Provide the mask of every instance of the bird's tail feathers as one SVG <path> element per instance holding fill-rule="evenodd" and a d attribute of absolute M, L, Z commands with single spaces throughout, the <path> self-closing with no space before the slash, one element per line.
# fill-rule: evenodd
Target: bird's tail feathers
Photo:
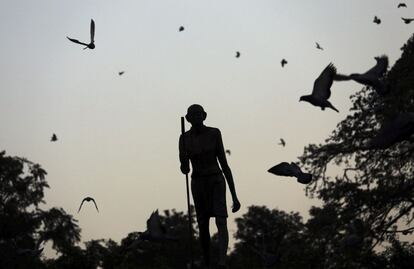
<path fill-rule="evenodd" d="M 309 184 L 312 180 L 312 174 L 306 173 L 301 173 L 297 178 L 297 182 L 301 183 L 302 184 Z"/>
<path fill-rule="evenodd" d="M 328 107 L 334 110 L 339 113 L 339 110 L 336 108 L 330 103 L 328 103 Z"/>

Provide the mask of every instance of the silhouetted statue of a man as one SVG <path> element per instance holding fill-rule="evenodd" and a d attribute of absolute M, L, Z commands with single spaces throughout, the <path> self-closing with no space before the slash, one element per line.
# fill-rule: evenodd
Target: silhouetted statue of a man
<path fill-rule="evenodd" d="M 228 234 L 227 225 L 226 188 L 225 180 L 226 178 L 232 197 L 233 203 L 232 212 L 237 212 L 240 208 L 240 203 L 237 197 L 232 174 L 227 162 L 220 129 L 205 126 L 203 123 L 207 115 L 202 106 L 195 104 L 189 107 L 187 111 L 186 120 L 192 124 L 191 129 L 180 136 L 179 145 L 179 154 L 182 173 L 186 174 L 190 172 L 189 160 L 191 161 L 192 171 L 191 189 L 195 207 L 205 265 L 210 267 L 210 240 L 209 223 L 210 217 L 215 217 L 216 224 L 218 229 L 219 247 L 219 268 L 225 268 L 226 256 L 229 238 Z"/>

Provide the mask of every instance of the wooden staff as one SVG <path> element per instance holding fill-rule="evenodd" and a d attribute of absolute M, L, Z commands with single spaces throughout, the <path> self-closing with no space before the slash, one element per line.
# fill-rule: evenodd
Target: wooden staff
<path fill-rule="evenodd" d="M 192 244 L 193 240 L 192 221 L 191 212 L 190 201 L 189 186 L 188 173 L 185 174 L 186 182 L 186 187 L 187 201 L 188 213 L 189 233 L 190 234 L 189 238 L 190 242 L 189 241 L 190 260 L 190 268 L 193 268 L 193 253 Z M 185 147 L 184 139 L 185 127 L 185 121 L 184 117 L 181 117 L 181 129 L 182 139 L 184 147 Z"/>

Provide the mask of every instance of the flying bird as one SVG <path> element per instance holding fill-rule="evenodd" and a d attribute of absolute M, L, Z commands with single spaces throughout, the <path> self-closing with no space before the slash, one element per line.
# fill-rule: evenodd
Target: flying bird
<path fill-rule="evenodd" d="M 320 50 L 324 50 L 317 41 L 316 43 L 316 48 Z"/>
<path fill-rule="evenodd" d="M 380 128 L 377 135 L 370 141 L 370 147 L 380 149 L 385 149 L 397 143 L 407 140 L 409 140 L 414 133 L 414 113 L 406 112 L 400 114 L 396 116 L 392 119 L 384 123 Z"/>
<path fill-rule="evenodd" d="M 284 148 L 286 144 L 286 143 L 284 139 L 282 138 L 280 138 L 280 142 L 278 144 L 283 146 Z"/>
<path fill-rule="evenodd" d="M 373 22 L 379 25 L 381 23 L 381 19 L 380 19 L 376 16 L 375 15 Z"/>
<path fill-rule="evenodd" d="M 95 29 L 95 24 L 93 19 L 91 19 L 90 28 L 90 42 L 89 44 L 78 41 L 80 40 L 69 38 L 70 37 L 66 37 L 71 41 L 75 43 L 80 44 L 85 46 L 84 49 L 88 48 L 90 49 L 94 49 L 95 47 L 94 41 Z"/>
<path fill-rule="evenodd" d="M 404 7 L 407 8 L 407 5 L 404 3 L 399 3 L 398 6 L 398 8 Z"/>
<path fill-rule="evenodd" d="M 185 31 L 183 30 L 185 29 L 184 26 L 180 26 L 179 28 L 179 32 Z"/>
<path fill-rule="evenodd" d="M 58 139 L 56 134 L 54 132 L 50 140 L 52 142 L 56 142 Z"/>
<path fill-rule="evenodd" d="M 174 236 L 167 234 L 167 228 L 162 225 L 158 210 L 157 210 L 151 213 L 151 215 L 147 221 L 147 228 L 145 232 L 141 233 L 140 234 L 139 240 L 150 241 L 165 241 L 167 240 L 172 241 L 176 241 L 178 238 Z"/>
<path fill-rule="evenodd" d="M 282 68 L 288 63 L 286 59 L 282 59 L 281 64 Z"/>
<path fill-rule="evenodd" d="M 228 149 L 224 151 L 226 152 L 227 155 L 228 153 L 229 157 L 231 155 L 231 151 Z"/>
<path fill-rule="evenodd" d="M 121 76 L 125 73 L 125 71 L 122 71 L 118 72 L 118 75 Z"/>
<path fill-rule="evenodd" d="M 414 18 L 402 18 L 404 17 L 400 18 L 403 20 L 405 24 L 410 24 L 413 20 L 414 22 Z"/>
<path fill-rule="evenodd" d="M 241 54 L 239 51 L 236 51 L 236 56 L 234 57 L 238 58 L 242 55 Z"/>
<path fill-rule="evenodd" d="M 315 106 L 319 106 L 323 111 L 327 107 L 339 112 L 328 100 L 331 95 L 331 87 L 334 81 L 337 77 L 337 71 L 334 65 L 331 62 L 322 72 L 319 77 L 315 80 L 312 93 L 313 94 L 301 96 L 299 101 L 305 101 Z M 342 77 L 342 75 L 339 76 Z"/>
<path fill-rule="evenodd" d="M 268 172 L 276 175 L 283 176 L 291 177 L 295 177 L 297 178 L 297 182 L 304 184 L 309 184 L 312 180 L 312 174 L 302 172 L 299 166 L 291 161 L 290 165 L 288 162 L 282 162 L 275 166 L 274 166 L 268 170 Z"/>
<path fill-rule="evenodd" d="M 388 90 L 383 80 L 384 75 L 387 70 L 388 66 L 388 58 L 385 54 L 384 56 L 375 57 L 376 65 L 363 74 L 350 74 L 349 78 L 357 82 L 366 86 L 371 86 L 376 90 L 378 94 L 382 95 L 387 94 Z"/>
<path fill-rule="evenodd" d="M 91 202 L 91 200 L 94 204 L 97 211 L 98 213 L 99 211 L 97 205 L 95 201 L 92 197 L 85 197 L 82 201 L 78 210 L 78 214 L 79 213 L 81 209 L 84 202 L 86 201 L 87 202 Z"/>

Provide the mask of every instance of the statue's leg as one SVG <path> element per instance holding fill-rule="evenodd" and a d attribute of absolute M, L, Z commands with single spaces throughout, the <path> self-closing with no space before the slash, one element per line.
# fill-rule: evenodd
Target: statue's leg
<path fill-rule="evenodd" d="M 227 226 L 227 218 L 225 217 L 216 217 L 216 223 L 218 231 L 219 247 L 219 259 L 218 264 L 222 266 L 226 264 L 226 258 L 228 247 L 229 238 Z"/>
<path fill-rule="evenodd" d="M 203 254 L 204 262 L 206 266 L 210 266 L 210 241 L 209 222 L 209 217 L 202 217 L 198 219 L 198 223 L 200 235 L 200 241 L 202 249 Z"/>

